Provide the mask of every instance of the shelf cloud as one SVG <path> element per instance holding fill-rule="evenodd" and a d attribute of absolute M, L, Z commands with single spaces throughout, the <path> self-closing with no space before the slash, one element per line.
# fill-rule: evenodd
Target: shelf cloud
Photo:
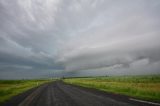
<path fill-rule="evenodd" d="M 160 1 L 156 0 L 123 0 L 119 1 L 105 0 L 72 0 L 68 1 L 62 0 L 17 0 L 13 1 L 5 0 L 1 0 L 0 3 L 0 79 L 19 78 L 37 78 L 55 76 L 82 76 L 103 75 L 107 74 L 108 75 L 153 74 L 160 74 L 160 21 Z"/>

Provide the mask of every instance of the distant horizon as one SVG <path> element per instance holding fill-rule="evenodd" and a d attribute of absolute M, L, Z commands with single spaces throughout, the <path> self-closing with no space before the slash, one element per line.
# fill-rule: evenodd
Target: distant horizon
<path fill-rule="evenodd" d="M 1 80 L 51 80 L 59 78 L 86 78 L 99 77 L 124 77 L 128 76 L 129 77 L 134 76 L 132 77 L 136 76 L 134 77 L 141 76 L 160 76 L 160 74 L 139 74 L 135 75 L 106 75 L 102 76 L 104 75 L 98 76 L 60 76 L 46 77 L 32 78 L 19 78 L 15 79 L 17 78 L 13 79 L 14 78 L 9 79 L 7 78 L 8 79 L 3 78 L 5 79 L 0 79 Z"/>

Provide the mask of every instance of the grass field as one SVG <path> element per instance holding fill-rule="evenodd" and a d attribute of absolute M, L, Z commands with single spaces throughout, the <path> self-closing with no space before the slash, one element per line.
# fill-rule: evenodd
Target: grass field
<path fill-rule="evenodd" d="M 79 78 L 72 78 L 64 79 L 64 82 L 81 86 L 85 87 L 94 88 L 104 91 L 110 92 L 127 95 L 130 96 L 145 100 L 160 102 L 160 75 L 152 75 L 148 76 L 121 76 L 103 77 L 97 77 Z"/>
<path fill-rule="evenodd" d="M 48 80 L 0 80 L 0 104 L 1 104 L 12 97 L 13 96 L 14 96 L 27 90 L 40 85 L 41 84 L 48 82 L 50 81 Z"/>

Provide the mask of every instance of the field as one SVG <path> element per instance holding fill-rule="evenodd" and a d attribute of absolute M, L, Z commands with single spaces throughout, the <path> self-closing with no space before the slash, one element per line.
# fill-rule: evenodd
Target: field
<path fill-rule="evenodd" d="M 158 102 L 160 102 L 160 75 L 151 75 L 149 76 L 118 76 L 98 77 L 74 78 L 68 78 L 64 79 L 64 82 L 71 84 L 73 84 L 81 86 L 90 88 L 94 88 L 100 90 L 114 93 L 126 95 L 140 99 L 145 100 L 153 101 Z"/>
<path fill-rule="evenodd" d="M 40 85 L 41 84 L 48 82 L 50 80 L 0 80 L 0 104 L 11 98 L 11 97 L 23 92 L 27 90 Z"/>

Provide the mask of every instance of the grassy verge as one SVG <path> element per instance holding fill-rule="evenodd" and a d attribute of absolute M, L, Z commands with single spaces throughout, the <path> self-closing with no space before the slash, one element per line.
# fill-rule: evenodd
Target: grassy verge
<path fill-rule="evenodd" d="M 1 104 L 12 97 L 16 95 L 32 88 L 40 85 L 44 83 L 46 83 L 50 81 L 48 80 L 0 80 L 0 104 Z"/>
<path fill-rule="evenodd" d="M 105 77 L 98 77 L 80 78 L 74 78 L 64 79 L 64 82 L 72 84 L 79 85 L 85 87 L 94 88 L 105 91 L 115 93 L 122 94 L 134 97 L 145 100 L 160 102 L 160 75 L 151 75 L 149 76 L 123 76 Z"/>

